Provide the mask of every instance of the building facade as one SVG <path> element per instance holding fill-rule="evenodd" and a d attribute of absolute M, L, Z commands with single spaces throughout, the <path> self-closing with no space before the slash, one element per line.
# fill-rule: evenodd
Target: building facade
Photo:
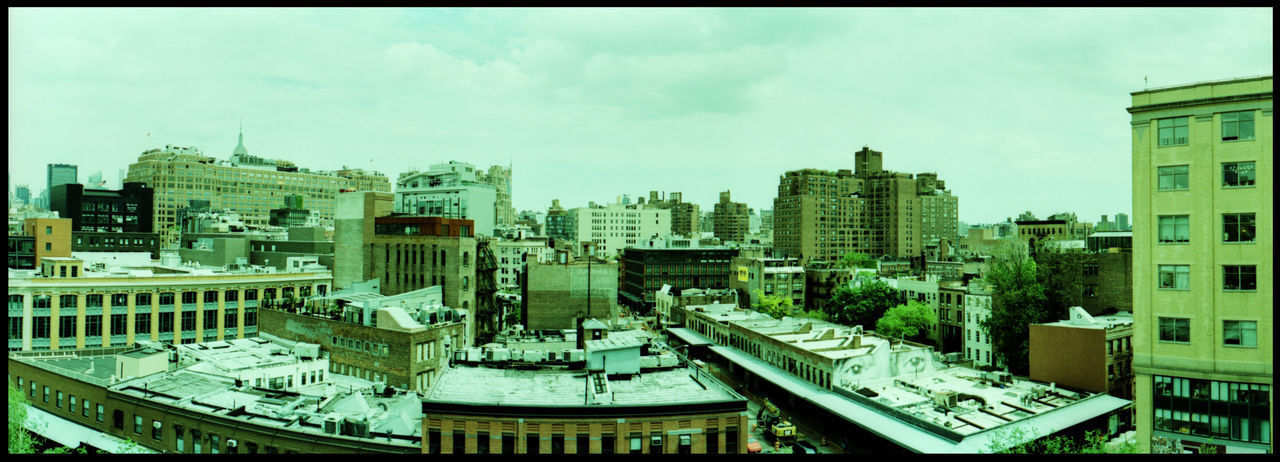
<path fill-rule="evenodd" d="M 47 180 L 44 192 L 46 199 L 50 196 L 54 187 L 63 184 L 71 184 L 78 183 L 78 166 L 69 164 L 47 164 Z M 41 206 L 47 209 L 49 204 L 46 203 Z"/>
<path fill-rule="evenodd" d="M 84 185 L 73 183 L 54 186 L 51 197 L 51 210 L 58 212 L 60 217 L 71 219 L 74 242 L 72 246 L 72 251 L 111 252 L 149 252 L 153 258 L 159 258 L 159 234 L 154 232 L 154 191 L 142 183 L 130 182 L 119 191 L 86 189 Z"/>
<path fill-rule="evenodd" d="M 722 242 L 743 242 L 745 236 L 749 231 L 749 209 L 745 203 L 731 202 L 729 190 L 720 193 L 719 201 L 715 205 L 713 213 L 713 235 Z"/>
<path fill-rule="evenodd" d="M 1224 446 L 1225 452 L 1274 452 L 1271 427 L 1273 403 L 1273 174 L 1272 76 L 1182 85 L 1131 93 L 1133 189 L 1133 279 L 1135 399 L 1139 442 L 1154 452 L 1167 452 L 1174 440 L 1189 450 L 1207 444 Z"/>
<path fill-rule="evenodd" d="M 477 180 L 493 186 L 495 190 L 495 222 L 497 227 L 508 227 L 516 224 L 517 218 L 512 202 L 511 188 L 512 172 L 511 168 L 495 165 L 477 175 Z"/>
<path fill-rule="evenodd" d="M 494 242 L 494 254 L 498 268 L 495 277 L 499 289 L 510 292 L 519 291 L 520 281 L 525 268 L 524 264 L 526 260 L 530 260 L 545 264 L 551 262 L 554 256 L 548 238 L 526 238 L 517 240 L 503 241 Z"/>
<path fill-rule="evenodd" d="M 617 256 L 623 249 L 636 246 L 649 239 L 656 237 L 667 238 L 670 234 L 671 210 L 648 208 L 641 204 L 624 204 L 618 201 L 607 205 L 597 205 L 573 209 L 570 213 L 576 213 L 577 233 L 577 241 L 581 243 L 591 242 L 596 255 L 603 257 Z"/>
<path fill-rule="evenodd" d="M 665 284 L 676 290 L 701 288 L 718 289 L 729 288 L 730 279 L 733 275 L 731 260 L 738 255 L 738 250 L 721 248 L 701 248 L 681 249 L 659 248 L 627 248 L 619 258 L 619 277 L 618 290 L 621 303 L 638 313 L 648 313 L 657 306 L 653 295 Z"/>
<path fill-rule="evenodd" d="M 558 252 L 554 260 L 545 264 L 533 258 L 525 259 L 526 276 L 521 279 L 522 318 L 527 329 L 572 329 L 582 320 L 594 318 L 601 319 L 613 319 L 618 317 L 619 264 L 599 261 L 575 260 L 564 252 Z"/>
<path fill-rule="evenodd" d="M 730 288 L 738 292 L 738 298 L 741 308 L 755 308 L 761 301 L 761 295 L 772 297 L 781 297 L 791 299 L 793 310 L 799 310 L 806 306 L 806 269 L 800 266 L 797 258 L 748 258 L 736 257 L 732 262 L 733 274 L 729 281 Z"/>
<path fill-rule="evenodd" d="M 384 176 L 374 175 L 374 180 L 340 176 L 329 172 L 311 172 L 299 169 L 290 162 L 266 160 L 246 155 L 233 155 L 229 161 L 217 161 L 194 148 L 168 146 L 145 151 L 129 168 L 127 182 L 141 182 L 154 190 L 153 231 L 161 234 L 162 248 L 170 248 L 178 242 L 177 211 L 195 200 L 209 201 L 209 207 L 237 211 L 248 225 L 265 226 L 269 223 L 269 211 L 283 200 L 286 195 L 302 195 L 323 225 L 333 221 L 337 194 L 344 190 L 361 190 L 371 184 L 376 191 L 390 191 L 390 183 Z"/>
<path fill-rule="evenodd" d="M 72 247 L 72 220 L 65 218 L 27 218 L 23 223 L 23 235 L 33 238 L 34 256 L 34 263 L 33 268 L 39 268 L 43 259 L 50 257 L 71 257 Z"/>
<path fill-rule="evenodd" d="M 554 240 L 559 240 L 576 242 L 577 238 L 577 213 L 573 211 L 563 209 L 560 205 L 559 200 L 555 199 L 548 211 L 545 220 L 545 235 Z"/>
<path fill-rule="evenodd" d="M 942 352 L 963 352 L 966 329 L 965 300 L 967 288 L 958 282 L 943 282 L 939 284 L 938 293 L 939 300 L 938 305 L 939 335 Z"/>
<path fill-rule="evenodd" d="M 983 284 L 972 282 L 966 287 L 964 298 L 965 335 L 964 344 L 965 358 L 972 360 L 974 366 L 994 366 L 994 360 L 990 332 L 985 326 L 992 314 L 992 295 L 991 288 Z"/>
<path fill-rule="evenodd" d="M 400 175 L 396 183 L 395 198 L 395 212 L 407 214 L 471 220 L 475 222 L 474 233 L 493 237 L 498 224 L 496 203 L 498 192 L 495 186 L 481 179 L 485 174 L 470 163 L 450 161 L 446 163 L 432 165 L 427 172 L 408 172 Z M 489 180 L 502 184 L 500 177 Z"/>
<path fill-rule="evenodd" d="M 1132 399 L 1134 377 L 1131 366 L 1132 354 L 1133 317 L 1128 313 L 1095 317 L 1090 315 L 1081 307 L 1072 307 L 1070 320 L 1030 325 L 1029 337 L 1030 379 L 1039 381 L 1050 382 L 1098 393 L 1107 393 L 1125 399 Z"/>

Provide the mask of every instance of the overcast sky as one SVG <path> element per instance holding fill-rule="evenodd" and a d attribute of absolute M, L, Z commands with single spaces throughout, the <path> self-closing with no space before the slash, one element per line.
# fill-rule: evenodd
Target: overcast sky
<path fill-rule="evenodd" d="M 958 198 L 960 220 L 971 223 L 996 222 L 1030 209 L 1039 216 L 1069 210 L 1088 221 L 1132 209 L 1128 93 L 1152 87 L 1273 73 L 1273 26 L 1271 9 L 591 9 L 9 9 L 9 163 L 11 182 L 44 190 L 46 163 L 77 163 L 81 182 L 100 169 L 110 184 L 148 147 L 196 146 L 206 154 L 225 160 L 235 146 L 241 117 L 249 153 L 315 169 L 372 168 L 394 179 L 400 172 L 454 159 L 479 165 L 513 164 L 513 199 L 516 210 L 545 210 L 556 197 L 565 207 L 677 190 L 708 211 L 724 189 L 756 210 L 772 208 L 780 176 L 791 169 L 853 169 L 853 153 L 865 145 L 885 153 L 885 168 L 909 173 L 936 172 Z"/>

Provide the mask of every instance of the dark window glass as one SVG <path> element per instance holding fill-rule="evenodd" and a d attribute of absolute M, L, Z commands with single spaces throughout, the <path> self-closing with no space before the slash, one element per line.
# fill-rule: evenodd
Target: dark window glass
<path fill-rule="evenodd" d="M 1161 317 L 1159 320 L 1159 335 L 1161 341 L 1185 342 L 1189 342 L 1189 318 L 1171 318 Z"/>
<path fill-rule="evenodd" d="M 1256 222 L 1255 213 L 1241 213 L 1239 214 L 1223 214 L 1223 242 L 1255 242 Z"/>
<path fill-rule="evenodd" d="M 181 316 L 182 324 L 182 331 L 186 332 L 195 330 L 196 313 L 193 311 L 183 311 Z"/>
<path fill-rule="evenodd" d="M 437 429 L 433 429 L 429 431 L 428 438 L 428 454 L 440 454 L 441 450 L 441 432 Z"/>
<path fill-rule="evenodd" d="M 197 292 L 182 292 L 182 302 L 184 305 L 195 304 L 197 297 Z"/>
<path fill-rule="evenodd" d="M 1256 266 L 1252 265 L 1224 265 L 1224 284 L 1223 289 L 1230 291 L 1256 291 Z"/>
<path fill-rule="evenodd" d="M 203 298 L 204 303 L 217 303 L 218 295 L 218 291 L 205 291 Z"/>
<path fill-rule="evenodd" d="M 103 296 L 100 294 L 90 294 L 86 296 L 86 307 L 96 307 L 100 308 L 103 307 Z"/>
<path fill-rule="evenodd" d="M 170 312 L 160 312 L 158 322 L 159 322 L 158 331 L 162 333 L 168 332 L 172 332 L 174 327 L 174 313 Z"/>
<path fill-rule="evenodd" d="M 166 293 L 161 293 L 159 296 L 159 305 L 174 305 L 175 298 L 175 294 L 171 292 Z"/>
<path fill-rule="evenodd" d="M 589 454 L 589 444 L 590 438 L 588 434 L 584 433 L 579 433 L 576 437 L 576 454 Z"/>
<path fill-rule="evenodd" d="M 539 454 L 540 447 L 539 446 L 540 442 L 539 435 L 535 434 L 527 434 L 526 437 L 526 454 Z"/>
<path fill-rule="evenodd" d="M 465 447 L 466 439 L 464 431 L 455 430 L 453 431 L 452 448 L 452 454 L 465 454 Z"/>
<path fill-rule="evenodd" d="M 102 335 L 102 315 L 85 315 L 85 333 L 86 337 L 94 337 Z"/>
<path fill-rule="evenodd" d="M 151 306 L 151 293 L 140 293 L 135 295 L 135 306 Z"/>
<path fill-rule="evenodd" d="M 111 335 L 127 335 L 127 314 L 112 314 L 110 319 L 111 323 L 110 329 L 111 331 Z"/>
<path fill-rule="evenodd" d="M 491 440 L 489 433 L 484 431 L 477 432 L 476 439 L 476 454 L 488 454 L 489 452 Z"/>

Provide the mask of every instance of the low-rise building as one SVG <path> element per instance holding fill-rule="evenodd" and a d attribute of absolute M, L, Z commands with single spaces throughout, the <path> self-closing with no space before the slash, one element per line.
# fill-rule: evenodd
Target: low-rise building
<path fill-rule="evenodd" d="M 650 313 L 656 305 L 654 297 L 657 290 L 667 284 L 675 290 L 698 288 L 721 289 L 730 287 L 731 271 L 731 259 L 738 256 L 738 250 L 718 247 L 706 248 L 700 246 L 691 248 L 626 248 L 619 259 L 619 288 L 620 302 L 633 312 L 643 314 Z"/>
<path fill-rule="evenodd" d="M 527 329 L 561 329 L 572 328 L 582 320 L 593 318 L 613 319 L 618 317 L 618 300 L 619 264 L 597 261 L 590 257 L 580 260 L 575 260 L 565 252 L 557 252 L 556 260 L 544 264 L 532 259 L 526 259 L 527 275 L 521 282 L 522 319 Z"/>
<path fill-rule="evenodd" d="M 939 301 L 938 308 L 939 332 L 942 352 L 962 352 L 964 347 L 965 330 L 966 326 L 965 309 L 965 298 L 967 290 L 965 286 L 958 281 L 940 282 L 938 291 Z"/>
<path fill-rule="evenodd" d="M 515 291 L 519 289 L 521 276 L 524 271 L 524 264 L 526 260 L 533 260 L 539 263 L 550 263 L 554 256 L 548 238 L 541 238 L 521 237 L 520 239 L 512 240 L 496 241 L 493 246 L 495 259 L 498 266 L 496 277 L 499 290 Z"/>
<path fill-rule="evenodd" d="M 153 451 L 182 454 L 416 453 L 421 451 L 421 397 L 379 384 L 331 372 L 328 357 L 317 345 L 254 337 L 183 345 L 144 344 L 140 346 L 85 350 L 75 355 L 52 355 L 32 352 L 10 353 L 8 367 L 10 383 L 29 395 L 30 411 L 40 415 L 48 425 L 36 431 L 51 439 L 73 447 L 84 441 L 97 441 L 99 434 L 130 440 Z"/>
<path fill-rule="evenodd" d="M 739 257 L 733 259 L 732 266 L 735 272 L 729 283 L 730 288 L 738 291 L 740 307 L 756 307 L 761 301 L 761 295 L 772 297 L 782 297 L 792 299 L 794 309 L 799 310 L 805 307 L 805 292 L 806 284 L 805 269 L 800 266 L 799 258 L 745 258 Z"/>
<path fill-rule="evenodd" d="M 133 345 L 144 340 L 168 343 L 193 343 L 251 337 L 258 332 L 258 306 L 296 297 L 303 298 L 328 292 L 332 285 L 332 275 L 327 269 L 311 267 L 298 272 L 276 272 L 274 268 L 253 267 L 228 271 L 178 266 L 174 260 L 142 266 L 110 267 L 102 271 L 85 267 L 79 259 L 63 258 L 39 271 L 9 270 L 10 351 L 70 350 Z"/>
<path fill-rule="evenodd" d="M 673 289 L 667 284 L 655 293 L 656 311 L 660 325 L 681 324 L 683 322 L 671 319 L 672 314 L 677 308 L 689 305 L 722 304 L 731 304 L 736 306 L 738 302 L 738 293 L 731 289 L 685 289 L 681 290 Z"/>
<path fill-rule="evenodd" d="M 1072 307 L 1069 320 L 1031 325 L 1029 346 L 1030 360 L 1030 375 L 1033 380 L 1056 383 L 1097 393 L 1106 393 L 1126 399 L 1133 399 L 1134 374 L 1132 368 L 1132 353 L 1133 317 L 1128 311 L 1106 316 L 1092 316 L 1081 307 Z"/>
<path fill-rule="evenodd" d="M 975 281 L 971 281 L 966 288 L 964 300 L 965 333 L 964 346 L 965 358 L 973 361 L 973 366 L 991 366 L 995 364 L 992 354 L 992 344 L 989 330 L 985 327 L 992 314 L 992 287 Z"/>

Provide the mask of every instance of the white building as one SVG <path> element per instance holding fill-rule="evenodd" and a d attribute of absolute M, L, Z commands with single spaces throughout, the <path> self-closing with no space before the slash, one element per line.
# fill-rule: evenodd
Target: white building
<path fill-rule="evenodd" d="M 994 361 L 989 330 L 982 327 L 990 319 L 992 311 L 992 297 L 990 289 L 982 284 L 974 282 L 969 284 L 965 298 L 965 330 L 964 351 L 967 359 L 973 359 L 973 366 L 994 366 Z"/>
<path fill-rule="evenodd" d="M 476 175 L 481 172 L 469 163 L 451 161 L 447 163 L 432 165 L 429 171 L 421 172 L 409 172 L 401 175 L 396 184 L 394 209 L 398 213 L 474 220 L 475 235 L 495 236 L 497 191 L 493 186 L 480 181 Z"/>
<path fill-rule="evenodd" d="M 647 245 L 649 239 L 655 237 L 668 238 L 670 234 L 670 210 L 647 208 L 638 204 L 624 204 L 620 200 L 611 204 L 573 209 L 570 213 L 576 214 L 578 227 L 578 242 L 595 242 L 597 255 L 615 256 L 623 248 Z"/>
<path fill-rule="evenodd" d="M 523 264 L 526 259 L 540 263 L 550 263 L 555 255 L 545 238 L 539 239 L 526 239 L 503 241 L 499 241 L 494 244 L 494 256 L 499 268 L 496 274 L 498 289 L 514 289 L 519 290 L 519 280 L 518 276 L 523 269 Z"/>

